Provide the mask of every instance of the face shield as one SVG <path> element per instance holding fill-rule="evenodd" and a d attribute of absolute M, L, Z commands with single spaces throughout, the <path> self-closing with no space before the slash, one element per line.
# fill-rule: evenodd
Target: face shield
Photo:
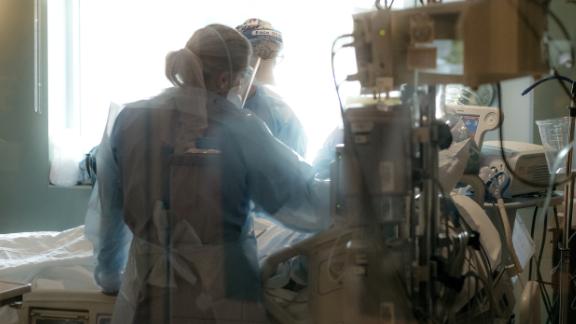
<path fill-rule="evenodd" d="M 235 105 L 242 110 L 248 97 L 257 72 L 260 65 L 261 60 L 259 57 L 253 66 L 248 66 L 244 72 L 240 73 L 236 82 L 236 85 L 230 89 L 227 95 L 227 99 Z"/>
<path fill-rule="evenodd" d="M 253 62 L 238 84 L 229 95 L 229 100 L 235 103 L 238 107 L 243 108 L 252 86 L 256 74 L 263 61 L 273 60 L 277 60 L 280 52 L 283 46 L 282 34 L 273 28 L 271 24 L 267 21 L 255 18 L 247 19 L 242 25 L 237 26 L 236 30 L 249 40 L 252 46 Z"/>

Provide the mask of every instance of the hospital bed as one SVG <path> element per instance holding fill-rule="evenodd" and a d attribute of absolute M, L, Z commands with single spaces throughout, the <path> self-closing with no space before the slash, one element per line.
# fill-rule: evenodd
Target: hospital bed
<path fill-rule="evenodd" d="M 84 237 L 84 225 L 60 232 L 31 232 L 4 234 L 0 235 L 0 280 L 5 281 L 31 284 L 31 292 L 25 294 L 20 302 L 0 307 L 0 324 L 40 324 L 44 323 L 57 324 L 63 323 L 72 324 L 104 324 L 109 323 L 114 303 L 114 298 L 100 293 L 100 289 L 93 280 L 93 272 L 94 264 L 92 256 L 92 244 Z"/>
<path fill-rule="evenodd" d="M 0 234 L 0 281 L 30 284 L 31 291 L 24 294 L 21 301 L 0 307 L 0 324 L 61 324 L 110 324 L 115 298 L 101 293 L 93 278 L 94 264 L 91 242 L 85 237 L 84 225 L 59 232 L 32 232 Z M 258 239 L 259 259 L 263 260 L 278 250 L 292 245 L 311 236 L 289 230 L 275 222 L 261 217 L 254 217 L 254 232 Z M 284 263 L 269 281 L 269 289 L 272 295 L 293 294 L 281 288 L 290 280 L 299 280 L 303 275 L 297 273 L 298 268 L 295 263 Z"/>

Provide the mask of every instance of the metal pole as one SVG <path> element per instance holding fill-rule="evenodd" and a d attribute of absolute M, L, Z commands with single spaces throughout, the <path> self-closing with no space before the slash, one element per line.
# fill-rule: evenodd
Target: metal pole
<path fill-rule="evenodd" d="M 425 297 L 427 310 L 431 315 L 435 313 L 433 298 L 434 293 L 433 289 L 434 287 L 433 283 L 436 269 L 434 265 L 431 261 L 436 249 L 437 221 L 437 210 L 438 188 L 435 182 L 438 178 L 438 159 L 437 138 L 436 130 L 434 126 L 435 122 L 435 87 L 431 85 L 428 89 L 427 99 L 421 106 L 422 111 L 421 120 L 421 126 L 428 129 L 429 133 L 429 140 L 424 143 L 422 151 L 423 165 L 423 179 L 424 218 L 426 222 L 425 235 L 424 240 L 425 244 L 423 256 L 424 266 L 428 273 L 428 281 L 426 287 Z"/>
<path fill-rule="evenodd" d="M 568 324 L 568 313 L 570 309 L 569 302 L 569 294 L 571 285 L 570 260 L 570 242 L 569 242 L 573 210 L 574 190 L 575 185 L 572 168 L 573 148 L 571 148 L 568 153 L 566 164 L 566 174 L 569 180 L 568 184 L 565 186 L 564 205 L 564 217 L 562 246 L 560 249 L 560 265 L 559 288 L 559 324 Z M 570 107 L 570 122 L 569 143 L 573 143 L 575 135 L 576 113 L 576 105 L 574 95 L 576 91 L 574 84 L 572 85 L 572 95 Z"/>

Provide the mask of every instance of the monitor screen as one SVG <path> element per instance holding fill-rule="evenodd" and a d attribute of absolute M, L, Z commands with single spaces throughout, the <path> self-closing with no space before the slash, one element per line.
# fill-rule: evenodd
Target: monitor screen
<path fill-rule="evenodd" d="M 479 116 L 467 115 L 463 115 L 462 118 L 464 124 L 468 131 L 469 138 L 473 139 L 476 133 L 478 126 L 479 120 Z"/>
<path fill-rule="evenodd" d="M 474 140 L 474 138 L 478 129 L 479 121 L 479 115 L 464 115 L 454 114 L 448 118 L 454 142 L 460 142 L 465 140 L 470 139 Z"/>

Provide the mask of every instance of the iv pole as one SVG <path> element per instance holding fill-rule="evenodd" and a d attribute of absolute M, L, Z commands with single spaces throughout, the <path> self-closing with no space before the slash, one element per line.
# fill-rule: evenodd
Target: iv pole
<path fill-rule="evenodd" d="M 559 324 L 568 324 L 569 298 L 569 294 L 571 277 L 570 270 L 570 248 L 569 241 L 572 222 L 573 211 L 574 193 L 575 184 L 574 173 L 572 169 L 573 148 L 571 148 L 568 153 L 566 164 L 566 173 L 568 182 L 565 186 L 564 195 L 564 214 L 563 227 L 562 244 L 559 249 L 560 253 L 559 297 Z M 522 92 L 523 96 L 539 85 L 550 80 L 558 80 L 571 83 L 571 94 L 569 110 L 570 120 L 569 143 L 573 143 L 575 136 L 576 114 L 576 81 L 563 76 L 555 75 L 538 81 Z"/>

